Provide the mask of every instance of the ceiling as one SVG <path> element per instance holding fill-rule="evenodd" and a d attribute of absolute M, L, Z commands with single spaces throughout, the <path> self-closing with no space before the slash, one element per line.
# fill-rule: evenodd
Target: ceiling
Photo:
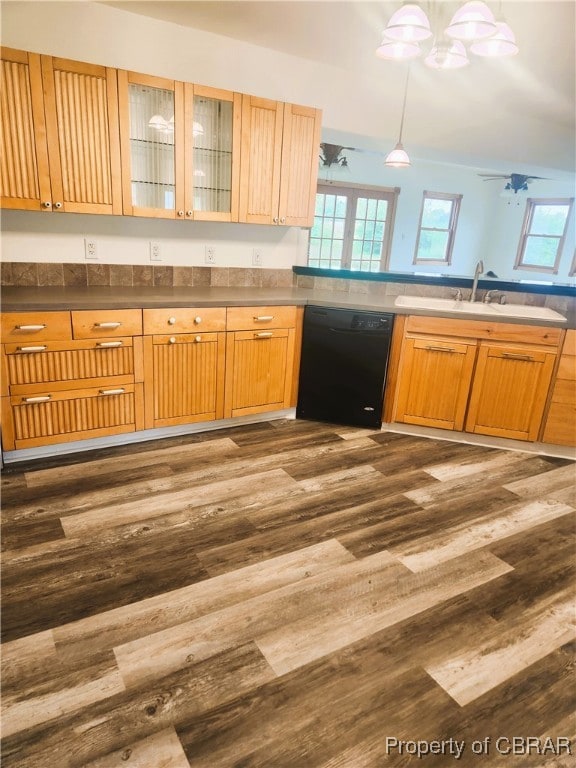
<path fill-rule="evenodd" d="M 474 57 L 469 68 L 448 72 L 432 71 L 416 60 L 411 66 L 404 139 L 419 155 L 433 160 L 463 162 L 487 169 L 501 170 L 513 163 L 515 172 L 532 173 L 539 168 L 554 168 L 569 172 L 575 171 L 575 0 L 487 0 L 495 13 L 500 6 L 515 35 L 521 52 L 513 58 L 495 61 Z M 401 2 L 318 2 L 273 0 L 247 1 L 242 0 L 183 2 L 130 1 L 105 3 L 127 11 L 221 35 L 317 62 L 334 69 L 334 83 L 330 93 L 323 92 L 324 128 L 356 134 L 366 147 L 378 148 L 383 136 L 398 128 L 407 65 L 383 61 L 373 55 L 388 19 Z M 428 11 L 434 28 L 434 18 L 447 22 L 460 3 L 449 0 L 421 3 Z M 348 98 L 355 118 L 338 125 L 330 104 L 337 101 L 341 111 Z M 390 111 L 386 127 L 374 119 L 375 102 L 388 104 Z M 339 86 L 339 77 L 348 84 L 353 77 L 366 104 L 359 103 L 359 95 Z M 362 121 L 363 106 L 367 117 Z"/>

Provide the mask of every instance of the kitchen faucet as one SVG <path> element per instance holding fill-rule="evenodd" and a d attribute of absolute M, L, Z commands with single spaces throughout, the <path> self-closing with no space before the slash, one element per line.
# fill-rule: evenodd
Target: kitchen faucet
<path fill-rule="evenodd" d="M 479 277 L 483 273 L 484 269 L 483 261 L 479 260 L 476 265 L 475 270 L 471 294 L 469 300 L 471 302 L 475 302 Z"/>

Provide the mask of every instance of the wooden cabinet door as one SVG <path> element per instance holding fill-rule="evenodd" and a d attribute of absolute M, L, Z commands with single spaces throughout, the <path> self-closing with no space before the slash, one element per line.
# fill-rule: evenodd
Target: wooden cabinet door
<path fill-rule="evenodd" d="M 42 67 L 45 101 L 49 160 L 53 210 L 79 213 L 122 214 L 120 171 L 120 155 L 117 86 L 117 78 L 115 69 L 42 55 Z"/>
<path fill-rule="evenodd" d="M 512 346 L 481 343 L 466 424 L 466 431 L 483 434 L 529 441 L 535 441 L 538 435 L 556 358 L 555 352 L 525 345 Z"/>
<path fill-rule="evenodd" d="M 307 227 L 313 225 L 318 169 L 318 154 L 320 142 L 321 118 L 321 110 L 289 104 L 284 104 L 282 156 L 279 209 L 279 224 Z"/>
<path fill-rule="evenodd" d="M 462 430 L 464 422 L 476 351 L 476 342 L 463 339 L 444 339 L 432 337 L 409 337 L 404 340 L 399 368 L 397 393 L 393 417 L 395 421 L 452 430 Z"/>
<path fill-rule="evenodd" d="M 146 428 L 167 426 L 219 419 L 223 417 L 225 356 L 225 333 L 209 332 L 200 334 L 189 334 L 149 336 L 145 338 L 145 352 L 146 368 L 145 372 Z"/>
<path fill-rule="evenodd" d="M 122 168 L 123 214 L 161 218 L 184 218 L 184 84 L 177 81 L 118 70 L 118 87 Z"/>
<path fill-rule="evenodd" d="M 224 417 L 232 417 L 282 409 L 290 407 L 292 391 L 295 345 L 295 328 L 260 331 L 242 331 L 228 332 L 227 349 L 226 385 Z"/>
<path fill-rule="evenodd" d="M 51 211 L 52 201 L 49 173 L 42 79 L 41 60 L 39 55 L 2 47 L 1 52 L 0 115 L 0 186 L 1 204 L 3 208 Z"/>
<path fill-rule="evenodd" d="M 550 405 L 545 422 L 542 440 L 547 443 L 576 446 L 576 330 L 567 330 L 565 339 L 553 387 Z"/>
<path fill-rule="evenodd" d="M 208 221 L 238 221 L 239 188 L 240 180 L 241 94 L 185 83 L 185 218 Z"/>
<path fill-rule="evenodd" d="M 242 102 L 242 132 L 241 165 L 240 206 L 239 220 L 244 223 L 277 224 L 280 183 L 283 116 L 283 106 L 280 102 L 244 95 Z"/>

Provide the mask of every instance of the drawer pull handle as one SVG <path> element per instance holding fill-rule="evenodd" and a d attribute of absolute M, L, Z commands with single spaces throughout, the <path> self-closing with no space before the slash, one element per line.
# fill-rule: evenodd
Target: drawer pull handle
<path fill-rule="evenodd" d="M 44 329 L 48 326 L 45 324 L 39 324 L 35 325 L 16 325 L 14 330 L 27 331 L 39 331 Z"/>
<path fill-rule="evenodd" d="M 105 390 L 101 390 L 100 389 L 99 394 L 104 396 L 119 395 L 125 393 L 125 389 L 123 388 L 118 388 L 116 389 Z"/>
<path fill-rule="evenodd" d="M 261 332 L 259 333 L 255 333 L 254 336 L 256 338 L 269 338 L 273 336 L 273 332 Z"/>
<path fill-rule="evenodd" d="M 38 346 L 18 347 L 17 350 L 18 352 L 29 353 L 41 352 L 46 350 L 48 346 L 44 345 L 40 345 Z"/>
<path fill-rule="evenodd" d="M 176 338 L 173 336 L 169 338 L 169 343 L 171 344 L 175 344 L 176 342 Z"/>
<path fill-rule="evenodd" d="M 115 329 L 121 326 L 122 322 L 99 322 L 101 323 L 96 323 L 95 322 L 94 327 L 104 329 Z"/>
<path fill-rule="evenodd" d="M 200 335 L 197 335 L 195 338 L 195 342 L 201 342 L 202 338 Z"/>
<path fill-rule="evenodd" d="M 194 323 L 196 324 L 200 324 L 202 321 L 202 317 L 200 316 L 196 316 L 194 319 Z"/>
<path fill-rule="evenodd" d="M 454 348 L 435 346 L 430 345 L 425 347 L 426 350 L 431 351 L 435 351 L 452 353 L 455 352 Z"/>
<path fill-rule="evenodd" d="M 534 361 L 534 358 L 532 356 L 525 354 L 518 354 L 503 352 L 502 356 L 506 358 L 511 359 L 526 361 Z"/>
<path fill-rule="evenodd" d="M 108 342 L 97 342 L 96 346 L 100 348 L 113 348 L 120 347 L 124 344 L 123 343 L 122 341 L 112 341 Z"/>
<path fill-rule="evenodd" d="M 268 322 L 273 320 L 275 316 L 271 315 L 265 315 L 261 316 L 254 316 L 253 318 L 254 322 Z"/>
<path fill-rule="evenodd" d="M 174 317 L 169 317 L 168 322 L 168 324 L 172 325 L 176 324 L 176 318 Z"/>
<path fill-rule="evenodd" d="M 45 396 L 40 396 L 23 398 L 23 402 L 28 403 L 37 403 L 46 402 L 50 400 L 51 399 L 51 395 L 43 395 Z"/>

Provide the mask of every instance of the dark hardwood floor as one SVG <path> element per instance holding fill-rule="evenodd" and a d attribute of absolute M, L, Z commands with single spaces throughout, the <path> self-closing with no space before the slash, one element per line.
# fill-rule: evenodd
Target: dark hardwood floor
<path fill-rule="evenodd" d="M 2 657 L 3 768 L 113 768 L 380 768 L 384 766 L 568 767 L 576 765 L 575 672 L 575 465 L 567 460 L 398 434 L 301 421 L 281 420 L 9 467 L 3 472 Z"/>

